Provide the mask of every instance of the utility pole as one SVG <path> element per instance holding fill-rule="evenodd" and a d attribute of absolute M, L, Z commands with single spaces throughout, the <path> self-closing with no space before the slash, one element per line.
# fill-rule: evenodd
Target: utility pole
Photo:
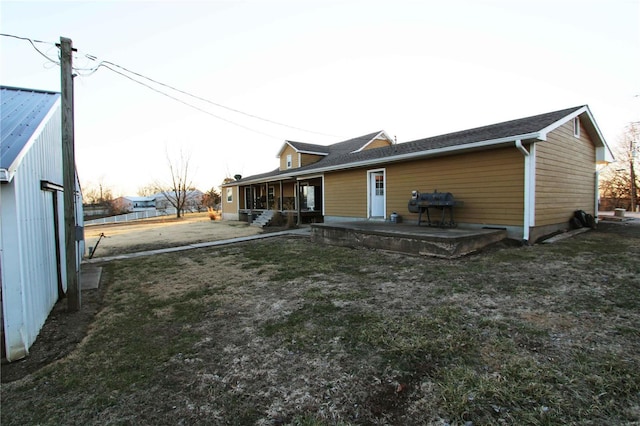
<path fill-rule="evenodd" d="M 636 180 L 635 164 L 638 152 L 638 148 L 636 145 L 640 136 L 640 121 L 629 123 L 626 133 L 629 140 L 629 161 L 630 183 L 630 211 L 635 212 L 639 203 L 638 202 L 638 198 Z"/>
<path fill-rule="evenodd" d="M 79 274 L 77 270 L 76 226 L 75 209 L 75 174 L 74 121 L 74 105 L 72 55 L 73 51 L 72 40 L 64 37 L 60 37 L 61 96 L 62 112 L 62 149 L 64 201 L 65 247 L 67 279 L 67 310 L 74 313 L 81 308 L 81 293 L 79 283 Z"/>
<path fill-rule="evenodd" d="M 636 211 L 637 200 L 636 187 L 636 181 L 635 170 L 634 166 L 636 155 L 635 139 L 636 135 L 634 131 L 632 134 L 632 138 L 630 142 L 630 185 L 631 183 L 630 194 L 631 204 L 630 209 L 632 212 Z"/>

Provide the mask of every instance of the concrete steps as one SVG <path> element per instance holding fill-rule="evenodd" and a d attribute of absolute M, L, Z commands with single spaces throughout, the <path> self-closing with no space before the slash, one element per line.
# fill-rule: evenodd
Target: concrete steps
<path fill-rule="evenodd" d="M 251 226 L 255 226 L 261 228 L 267 227 L 276 216 L 276 212 L 272 210 L 265 210 L 256 219 L 252 221 Z"/>

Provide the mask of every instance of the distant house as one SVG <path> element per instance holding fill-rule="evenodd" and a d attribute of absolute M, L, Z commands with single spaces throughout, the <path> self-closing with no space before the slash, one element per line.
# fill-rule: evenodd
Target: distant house
<path fill-rule="evenodd" d="M 0 87 L 0 206 L 0 269 L 2 313 L 3 354 L 9 362 L 26 356 L 53 306 L 66 290 L 67 274 L 65 256 L 65 246 L 60 93 L 5 87 Z M 82 226 L 83 220 L 80 186 L 76 175 L 76 223 Z M 70 273 L 78 273 L 80 264 L 80 254 L 84 252 L 83 240 L 76 243 L 76 270 Z"/>
<path fill-rule="evenodd" d="M 164 211 L 171 213 L 175 213 L 175 209 L 169 199 L 175 200 L 176 196 L 174 191 L 168 191 L 166 194 L 162 192 L 157 193 L 149 197 L 155 199 L 155 206 L 157 210 Z M 187 191 L 186 196 L 186 201 L 184 207 L 184 212 L 198 212 L 203 209 L 202 202 L 202 198 L 204 194 L 202 191 L 196 189 Z"/>
<path fill-rule="evenodd" d="M 124 197 L 119 197 L 114 200 L 114 204 L 119 210 L 129 212 L 134 212 L 150 210 L 156 210 L 156 201 L 154 196 L 143 197 L 137 196 L 122 196 Z"/>
<path fill-rule="evenodd" d="M 478 128 L 397 144 L 383 130 L 327 146 L 298 142 L 286 141 L 278 152 L 279 167 L 271 171 L 222 184 L 223 219 L 239 220 L 268 209 L 289 212 L 314 221 L 387 220 L 393 211 L 403 216 L 405 222 L 417 223 L 419 214 L 409 212 L 407 207 L 413 191 L 428 192 L 450 192 L 465 205 L 456 209 L 456 220 L 461 227 L 478 228 L 488 227 L 506 229 L 510 237 L 533 242 L 541 237 L 567 227 L 574 210 L 583 210 L 595 216 L 597 212 L 597 164 L 611 161 L 612 155 L 588 107 L 580 106 Z"/>

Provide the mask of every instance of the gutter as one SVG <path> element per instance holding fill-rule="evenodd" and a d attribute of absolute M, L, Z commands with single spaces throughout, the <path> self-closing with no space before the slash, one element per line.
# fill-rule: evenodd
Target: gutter
<path fill-rule="evenodd" d="M 325 172 L 349 169 L 368 166 L 416 159 L 469 150 L 479 149 L 491 146 L 507 146 L 516 141 L 532 139 L 544 140 L 545 135 L 538 132 L 534 132 L 525 134 L 512 136 L 503 138 L 441 148 L 425 151 L 421 151 L 398 155 L 359 161 L 324 167 L 313 168 L 300 173 L 295 169 L 291 169 L 291 173 L 288 173 L 267 178 L 260 178 L 253 180 L 248 180 L 240 183 L 243 184 L 260 183 L 268 181 L 290 178 L 295 179 L 307 175 L 320 174 Z M 231 182 L 222 186 L 232 186 L 236 182 Z"/>
<path fill-rule="evenodd" d="M 447 147 L 425 151 L 421 151 L 374 159 L 348 163 L 320 168 L 315 168 L 307 171 L 306 173 L 311 174 L 320 173 L 330 171 L 343 170 L 386 163 L 396 162 L 429 157 L 461 151 L 478 149 L 493 146 L 508 146 L 515 140 L 540 139 L 540 132 L 534 132 L 521 135 L 517 135 L 503 138 Z M 302 176 L 305 172 L 295 175 Z"/>

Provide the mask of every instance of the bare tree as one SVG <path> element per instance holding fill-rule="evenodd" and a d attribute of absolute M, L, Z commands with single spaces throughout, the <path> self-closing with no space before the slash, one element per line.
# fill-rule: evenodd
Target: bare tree
<path fill-rule="evenodd" d="M 119 214 L 127 212 L 127 206 L 123 204 L 122 199 L 114 197 L 112 189 L 105 184 L 102 179 L 97 184 L 89 183 L 83 186 L 83 190 L 82 192 L 84 209 L 86 215 L 99 217 Z"/>
<path fill-rule="evenodd" d="M 149 184 L 138 188 L 137 195 L 143 197 L 148 197 L 158 192 L 155 184 Z"/>
<path fill-rule="evenodd" d="M 112 189 L 105 185 L 102 179 L 96 184 L 90 183 L 83 185 L 83 192 L 82 190 L 83 200 L 84 204 L 103 204 L 112 201 L 114 198 Z"/>
<path fill-rule="evenodd" d="M 608 209 L 620 207 L 631 211 L 635 211 L 638 201 L 638 189 L 640 182 L 638 174 L 638 157 L 640 146 L 640 122 L 635 122 L 629 124 L 613 149 L 616 161 L 603 170 L 600 177 L 600 187 L 601 201 L 604 203 L 603 208 Z"/>
<path fill-rule="evenodd" d="M 189 175 L 189 168 L 190 156 L 184 154 L 181 149 L 178 161 L 172 161 L 167 150 L 167 161 L 169 168 L 171 182 L 166 185 L 156 182 L 155 186 L 158 192 L 162 193 L 169 204 L 176 209 L 176 217 L 180 218 L 189 198 L 189 192 L 193 190 L 191 178 Z"/>

